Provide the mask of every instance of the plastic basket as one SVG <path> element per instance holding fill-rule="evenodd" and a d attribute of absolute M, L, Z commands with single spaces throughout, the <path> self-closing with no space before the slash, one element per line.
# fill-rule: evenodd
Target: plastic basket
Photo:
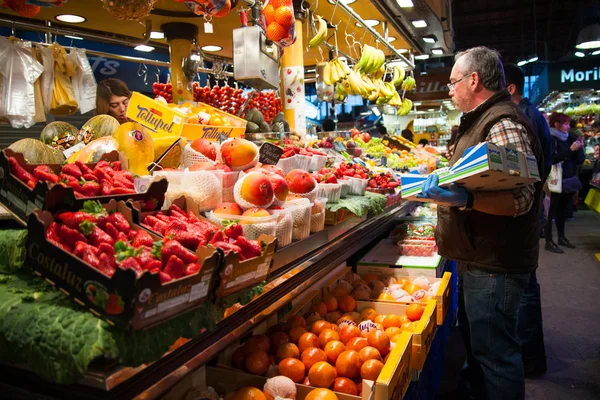
<path fill-rule="evenodd" d="M 246 237 L 251 240 L 255 240 L 262 234 L 276 236 L 276 231 L 278 216 L 276 215 L 271 215 L 267 217 L 251 217 L 235 215 L 215 214 L 212 211 L 205 214 L 208 220 L 224 228 L 223 221 L 238 221 L 242 226 Z"/>
<path fill-rule="evenodd" d="M 301 155 L 297 154 L 299 155 L 296 155 L 297 160 L 296 163 L 296 169 L 301 169 L 305 171 L 309 171 L 311 163 L 313 157 L 309 156 Z"/>
<path fill-rule="evenodd" d="M 222 199 L 223 202 L 234 202 L 234 187 L 236 182 L 237 182 L 240 171 L 234 171 L 232 172 L 223 172 Z"/>
<path fill-rule="evenodd" d="M 351 185 L 349 194 L 360 195 L 364 195 L 366 191 L 366 189 L 368 185 L 368 179 L 359 179 L 361 178 L 348 177 L 349 182 L 350 180 Z"/>
<path fill-rule="evenodd" d="M 304 198 L 289 200 L 283 207 L 290 210 L 292 214 L 293 223 L 292 234 L 292 239 L 295 241 L 301 240 L 306 238 L 310 235 L 311 219 L 311 209 L 314 203 Z"/>
<path fill-rule="evenodd" d="M 278 160 L 277 166 L 281 168 L 286 176 L 291 170 L 296 169 L 297 155 L 287 158 Z"/>
<path fill-rule="evenodd" d="M 183 177 L 184 171 L 166 171 L 158 170 L 153 172 L 153 174 L 154 180 L 158 180 L 162 177 L 166 178 L 169 183 L 169 186 L 176 185 L 180 185 Z"/>
<path fill-rule="evenodd" d="M 233 192 L 235 202 L 243 209 L 246 210 L 258 206 L 247 201 L 243 198 L 241 193 L 243 181 L 253 174 L 263 174 L 259 172 L 252 172 L 245 175 L 238 179 L 234 186 L 234 194 Z M 267 208 L 274 202 L 272 200 L 266 204 L 259 205 L 259 207 Z M 273 195 L 273 199 L 275 198 Z"/>
<path fill-rule="evenodd" d="M 277 215 L 276 237 L 278 241 L 279 248 L 289 245 L 292 241 L 292 236 L 293 224 L 292 213 L 290 209 L 282 209 L 280 210 L 268 210 L 271 215 Z"/>
<path fill-rule="evenodd" d="M 342 185 L 340 196 L 342 198 L 346 198 L 348 194 L 350 194 L 352 186 L 352 182 L 350 180 L 346 179 L 341 179 L 343 180 L 339 180 L 339 184 L 340 182 Z"/>
<path fill-rule="evenodd" d="M 305 198 L 312 202 L 317 198 L 318 184 L 317 187 L 310 192 L 306 193 L 295 193 L 290 191 L 288 194 L 288 202 L 294 199 L 295 198 Z"/>
<path fill-rule="evenodd" d="M 182 176 L 180 185 L 175 185 L 173 192 L 180 195 L 175 197 L 168 196 L 173 200 L 181 196 L 182 194 L 187 196 L 197 204 L 198 210 L 202 212 L 212 210 L 222 203 L 222 194 L 223 170 L 211 170 L 209 171 L 185 171 Z M 170 185 L 167 194 L 172 190 Z"/>
<path fill-rule="evenodd" d="M 343 185 L 342 183 L 319 183 L 317 189 L 317 197 L 322 197 L 326 198 L 328 202 L 338 202 L 341 197 Z"/>
<path fill-rule="evenodd" d="M 311 217 L 310 232 L 313 233 L 318 232 L 323 230 L 325 226 L 325 221 L 326 207 L 328 199 L 324 197 L 319 197 L 315 202 L 311 211 Z M 318 202 L 320 202 L 322 206 L 322 211 L 315 213 L 314 212 Z"/>
<path fill-rule="evenodd" d="M 327 160 L 327 156 L 323 156 L 314 154 L 311 158 L 310 167 L 310 171 L 318 171 L 322 168 L 325 167 Z"/>

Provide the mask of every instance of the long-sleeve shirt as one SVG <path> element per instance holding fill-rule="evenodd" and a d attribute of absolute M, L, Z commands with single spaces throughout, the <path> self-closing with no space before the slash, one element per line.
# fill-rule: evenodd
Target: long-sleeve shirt
<path fill-rule="evenodd" d="M 549 128 L 548 123 L 538 109 L 527 98 L 523 98 L 519 103 L 519 107 L 523 113 L 527 116 L 531 123 L 533 128 L 539 139 L 543 150 L 545 171 L 544 170 L 543 181 L 545 181 L 550 172 L 552 165 L 552 158 L 554 150 Z"/>
<path fill-rule="evenodd" d="M 507 118 L 499 121 L 492 127 L 487 137 L 487 141 L 498 146 L 505 147 L 510 144 L 518 151 L 531 154 L 533 153 L 532 146 L 528 137 L 527 132 L 524 126 L 515 122 Z M 515 206 L 515 217 L 526 214 L 530 210 L 533 203 L 535 192 L 534 184 L 529 184 L 511 191 Z"/>

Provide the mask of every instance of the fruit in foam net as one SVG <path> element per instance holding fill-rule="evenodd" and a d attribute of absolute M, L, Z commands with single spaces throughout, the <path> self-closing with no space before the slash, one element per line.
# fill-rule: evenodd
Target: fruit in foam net
<path fill-rule="evenodd" d="M 242 167 L 249 166 L 254 162 L 255 164 L 258 153 L 258 149 L 256 145 L 247 140 L 239 138 L 234 138 L 234 139 L 226 141 L 221 145 L 221 156 L 224 163 L 234 169 L 241 169 Z"/>
<path fill-rule="evenodd" d="M 219 205 L 213 212 L 216 214 L 237 215 L 242 215 L 243 211 L 241 207 L 236 203 L 230 202 L 224 202 Z"/>
<path fill-rule="evenodd" d="M 216 161 L 217 152 L 216 148 L 212 144 L 211 142 L 203 138 L 193 140 L 190 146 L 192 149 L 202 154 L 206 157 L 213 161 Z"/>
<path fill-rule="evenodd" d="M 189 171 L 204 171 L 215 170 L 217 169 L 214 164 L 213 164 L 209 162 L 198 162 L 189 167 Z"/>
<path fill-rule="evenodd" d="M 220 163 L 214 165 L 217 170 L 223 170 L 225 173 L 232 172 L 232 170 L 230 166 L 223 164 L 218 164 Z"/>
<path fill-rule="evenodd" d="M 269 174 L 269 179 L 273 188 L 274 197 L 281 202 L 285 202 L 289 191 L 289 187 L 287 181 L 281 176 L 277 174 Z"/>
<path fill-rule="evenodd" d="M 316 181 L 308 172 L 301 169 L 294 169 L 287 174 L 286 179 L 287 180 L 290 192 L 295 193 L 300 193 L 302 194 L 312 192 L 316 187 Z"/>
<path fill-rule="evenodd" d="M 333 391 L 323 388 L 317 388 L 308 393 L 308 394 L 305 398 L 305 400 L 338 400 L 338 398 Z"/>
<path fill-rule="evenodd" d="M 322 213 L 324 210 L 323 202 L 319 201 L 321 200 L 316 199 L 314 202 L 314 204 L 311 210 L 311 214 L 314 215 Z"/>
<path fill-rule="evenodd" d="M 263 392 L 268 400 L 281 399 L 287 399 L 292 400 L 296 398 L 297 392 L 296 387 L 293 380 L 287 377 L 283 376 L 275 376 L 275 377 L 268 379 L 263 388 Z"/>
<path fill-rule="evenodd" d="M 241 198 L 248 203 L 258 207 L 267 207 L 272 203 L 274 195 L 273 194 L 273 188 L 268 176 L 256 172 L 252 172 L 242 178 L 240 193 Z"/>
<path fill-rule="evenodd" d="M 247 210 L 242 213 L 242 216 L 247 217 L 269 217 L 270 215 L 268 211 L 262 208 L 256 207 Z"/>

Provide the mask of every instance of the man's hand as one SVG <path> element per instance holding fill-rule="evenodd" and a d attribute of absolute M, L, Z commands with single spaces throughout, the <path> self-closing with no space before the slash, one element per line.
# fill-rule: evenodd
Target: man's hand
<path fill-rule="evenodd" d="M 440 203 L 449 204 L 452 206 L 459 207 L 464 206 L 468 200 L 468 194 L 467 190 L 455 184 L 451 184 L 448 189 L 442 188 L 438 186 L 439 178 L 437 174 L 431 174 L 424 183 L 422 187 L 422 193 L 415 196 L 418 198 L 428 198 Z"/>

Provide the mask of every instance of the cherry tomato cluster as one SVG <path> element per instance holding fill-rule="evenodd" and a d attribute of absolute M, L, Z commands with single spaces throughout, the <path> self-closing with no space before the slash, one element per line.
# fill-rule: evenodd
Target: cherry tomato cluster
<path fill-rule="evenodd" d="M 164 98 L 167 102 L 171 103 L 173 99 L 172 94 L 172 84 L 170 83 L 162 83 L 156 82 L 154 83 L 153 84 L 153 92 L 156 96 L 160 96 Z"/>
<path fill-rule="evenodd" d="M 391 189 L 395 188 L 399 186 L 399 182 L 394 180 L 389 172 L 385 172 L 387 173 L 374 174 L 371 178 L 368 183 L 368 188 L 379 189 Z"/>
<path fill-rule="evenodd" d="M 198 102 L 203 102 L 221 110 L 233 114 L 237 114 L 241 108 L 245 101 L 245 99 L 242 94 L 243 93 L 242 89 L 236 89 L 227 85 L 222 87 L 214 86 L 211 88 L 207 86 L 201 88 L 198 83 L 194 81 L 193 86 L 194 100 Z"/>
<path fill-rule="evenodd" d="M 360 164 L 355 164 L 344 162 L 342 162 L 339 166 L 334 172 L 334 173 L 337 178 L 348 177 L 352 177 L 362 179 L 368 179 L 370 173 L 369 169 Z"/>
<path fill-rule="evenodd" d="M 431 241 L 415 240 L 405 240 L 398 243 L 399 249 L 399 254 L 406 256 L 413 256 L 430 257 L 437 251 L 437 247 L 435 243 Z"/>
<path fill-rule="evenodd" d="M 274 118 L 276 114 L 282 111 L 282 104 L 281 100 L 274 91 L 262 91 L 255 94 L 249 103 L 247 109 L 255 108 L 260 111 L 263 115 L 266 122 L 270 124 Z"/>

